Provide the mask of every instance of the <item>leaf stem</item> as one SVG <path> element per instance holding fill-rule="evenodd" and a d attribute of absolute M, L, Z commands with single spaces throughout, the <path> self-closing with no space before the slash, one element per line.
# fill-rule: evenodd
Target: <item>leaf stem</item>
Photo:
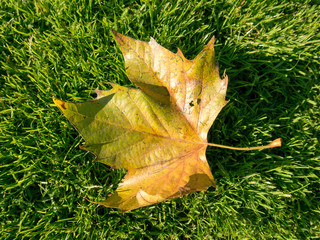
<path fill-rule="evenodd" d="M 277 138 L 267 145 L 263 146 L 249 147 L 234 147 L 223 145 L 211 143 L 206 143 L 206 145 L 211 146 L 222 148 L 230 149 L 235 150 L 243 151 L 254 150 L 258 150 L 270 148 L 280 147 L 282 142 L 281 138 Z"/>

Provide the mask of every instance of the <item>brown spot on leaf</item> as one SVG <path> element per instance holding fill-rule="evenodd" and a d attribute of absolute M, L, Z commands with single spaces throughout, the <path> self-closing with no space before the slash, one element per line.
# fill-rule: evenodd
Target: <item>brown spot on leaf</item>
<path fill-rule="evenodd" d="M 60 106 L 62 107 L 60 108 L 64 108 L 62 109 L 66 110 L 65 103 L 66 102 L 62 102 Z"/>

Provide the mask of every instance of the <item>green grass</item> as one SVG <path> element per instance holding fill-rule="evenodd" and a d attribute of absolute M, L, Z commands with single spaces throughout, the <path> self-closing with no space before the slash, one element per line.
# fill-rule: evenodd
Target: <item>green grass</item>
<path fill-rule="evenodd" d="M 320 6 L 317 0 L 284 1 L 270 0 L 223 1 L 219 0 L 160 1 L 90 0 L 69 1 L 61 0 L 1 0 L 0 6 L 0 239 L 207 239 L 320 239 L 320 152 L 319 148 L 320 128 Z M 213 148 L 208 148 L 207 157 L 218 187 L 124 214 L 89 202 L 103 199 L 112 192 L 125 173 L 92 161 L 93 155 L 77 148 L 84 142 L 78 134 L 52 102 L 52 96 L 69 101 L 78 101 L 92 98 L 92 90 L 109 88 L 108 81 L 131 86 L 125 74 L 123 58 L 110 33 L 111 28 L 138 39 L 147 40 L 152 37 L 162 45 L 175 52 L 178 46 L 190 60 L 203 48 L 212 35 L 216 36 L 216 54 L 221 74 L 225 69 L 230 79 L 227 97 L 230 101 L 217 118 L 209 134 L 209 142 L 238 146 L 253 146 L 267 143 L 277 137 L 283 137 L 283 148 L 250 152 L 242 152 Z"/>

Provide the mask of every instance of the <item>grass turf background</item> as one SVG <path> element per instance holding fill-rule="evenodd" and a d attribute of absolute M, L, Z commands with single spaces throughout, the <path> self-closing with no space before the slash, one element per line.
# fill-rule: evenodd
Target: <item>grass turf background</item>
<path fill-rule="evenodd" d="M 124 1 L 119 0 L 39 1 L 5 0 L 0 2 L 0 221 L 0 239 L 105 239 L 109 238 L 208 239 L 299 239 L 320 238 L 320 154 L 318 142 L 320 127 L 320 85 L 319 81 L 320 51 L 320 7 L 317 1 L 279 1 L 275 0 L 207 1 Z M 132 86 L 125 75 L 123 59 L 119 50 L 110 34 L 110 28 L 134 38 L 148 41 L 150 36 L 163 46 L 175 52 L 179 46 L 187 58 L 192 59 L 204 46 L 212 35 L 216 36 L 216 57 L 220 64 L 220 72 L 226 71 L 230 79 L 227 97 L 230 101 L 217 118 L 209 134 L 209 142 L 238 146 L 252 146 L 267 143 L 277 137 L 282 137 L 284 141 L 283 147 L 277 149 L 249 152 L 239 152 L 209 147 L 207 157 L 217 183 L 217 188 L 136 210 L 125 214 L 93 204 L 87 200 L 102 200 L 115 189 L 126 171 L 113 169 L 93 161 L 93 155 L 77 148 L 83 140 L 53 104 L 52 95 L 71 102 L 92 99 L 92 90 L 109 88 L 107 81 Z"/>

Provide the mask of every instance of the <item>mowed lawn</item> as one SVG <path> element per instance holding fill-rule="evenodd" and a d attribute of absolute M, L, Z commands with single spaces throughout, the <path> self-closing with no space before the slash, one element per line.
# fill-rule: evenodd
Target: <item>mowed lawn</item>
<path fill-rule="evenodd" d="M 0 239 L 320 239 L 320 81 L 320 1 L 312 0 L 281 1 L 275 0 L 194 0 L 184 1 L 68 0 L 1 0 L 0 5 Z M 283 147 L 274 149 L 242 152 L 211 147 L 207 151 L 207 158 L 218 187 L 122 214 L 118 209 L 109 209 L 90 202 L 103 200 L 114 191 L 126 171 L 113 169 L 94 161 L 94 155 L 78 148 L 85 142 L 53 103 L 52 96 L 68 101 L 83 101 L 94 98 L 93 90 L 110 88 L 109 82 L 132 86 L 125 74 L 124 59 L 109 29 L 147 42 L 152 37 L 163 46 L 176 53 L 178 46 L 189 60 L 194 58 L 214 35 L 216 39 L 215 50 L 221 76 L 225 71 L 229 78 L 229 85 L 226 98 L 230 101 L 220 114 L 210 130 L 208 138 L 209 142 L 227 145 L 247 147 L 266 144 L 278 137 L 283 138 Z"/>

